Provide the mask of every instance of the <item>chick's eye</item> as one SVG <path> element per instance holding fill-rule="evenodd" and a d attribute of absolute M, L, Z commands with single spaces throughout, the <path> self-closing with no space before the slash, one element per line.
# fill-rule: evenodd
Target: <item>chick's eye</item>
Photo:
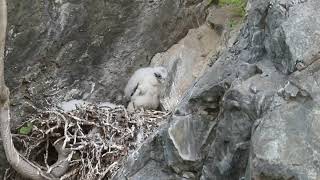
<path fill-rule="evenodd" d="M 161 75 L 157 73 L 154 73 L 155 77 L 160 79 L 161 77 Z"/>

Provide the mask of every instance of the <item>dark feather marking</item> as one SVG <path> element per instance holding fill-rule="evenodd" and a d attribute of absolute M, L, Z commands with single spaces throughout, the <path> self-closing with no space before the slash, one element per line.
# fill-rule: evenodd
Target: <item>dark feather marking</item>
<path fill-rule="evenodd" d="M 154 73 L 154 75 L 157 79 L 161 79 L 162 77 L 161 78 L 161 74 L 157 73 Z"/>
<path fill-rule="evenodd" d="M 135 93 L 139 85 L 139 83 L 137 83 L 137 84 L 133 90 L 133 91 L 130 96 L 132 97 Z"/>

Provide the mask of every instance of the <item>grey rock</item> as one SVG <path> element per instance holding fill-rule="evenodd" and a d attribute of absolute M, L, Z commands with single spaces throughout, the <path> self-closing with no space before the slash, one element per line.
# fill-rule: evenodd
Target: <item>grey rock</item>
<path fill-rule="evenodd" d="M 293 98 L 297 96 L 300 91 L 298 87 L 294 86 L 291 82 L 287 82 L 287 84 L 282 88 L 278 91 L 279 95 L 281 95 L 284 99 L 289 100 L 291 98 Z"/>
<path fill-rule="evenodd" d="M 285 105 L 283 105 L 271 112 L 262 119 L 257 127 L 254 131 L 252 138 L 252 149 L 250 161 L 251 165 L 250 171 L 253 179 L 267 178 L 290 179 L 319 179 L 320 176 L 318 148 L 319 149 L 318 143 L 319 139 L 318 133 L 319 123 L 317 124 L 319 104 L 309 101 L 303 102 L 291 102 Z"/>
<path fill-rule="evenodd" d="M 164 96 L 160 99 L 165 110 L 173 110 L 181 100 L 184 94 L 193 83 L 199 77 L 205 72 L 208 66 L 210 60 L 212 64 L 211 58 L 213 54 L 215 54 L 220 46 L 221 38 L 215 31 L 208 26 L 209 25 L 204 24 L 198 28 L 189 30 L 188 34 L 176 44 L 169 49 L 165 52 L 156 54 L 152 59 L 152 66 L 164 66 L 168 69 L 170 76 L 168 83 L 163 91 Z"/>
<path fill-rule="evenodd" d="M 318 101 L 319 95 L 319 63 L 317 54 L 318 40 L 316 35 L 319 28 L 317 22 L 320 18 L 317 12 L 320 2 L 313 0 L 306 1 L 272 0 L 253 0 L 248 2 L 247 9 L 247 19 L 238 36 L 232 46 L 221 52 L 220 56 L 187 91 L 175 109 L 167 127 L 162 129 L 168 133 L 162 134 L 163 144 L 164 163 L 172 169 L 172 173 L 181 177 L 186 176 L 186 172 L 193 172 L 195 179 L 207 180 L 262 179 L 319 179 L 318 134 L 318 128 L 317 120 L 319 105 Z M 144 171 L 142 167 L 139 171 Z"/>
<path fill-rule="evenodd" d="M 166 180 L 175 179 L 171 177 L 170 178 L 170 174 L 164 172 L 160 169 L 159 168 L 160 164 L 155 161 L 151 160 L 145 165 L 142 171 L 140 171 L 136 174 L 129 178 L 127 179 L 130 180 L 148 180 L 152 179 L 157 180 Z"/>
<path fill-rule="evenodd" d="M 289 76 L 290 82 L 285 85 L 285 94 L 290 95 L 290 98 L 286 98 L 277 106 L 273 106 L 272 110 L 265 116 L 256 122 L 256 126 L 253 130 L 252 141 L 252 148 L 250 162 L 251 165 L 250 170 L 252 178 L 257 179 L 264 177 L 284 179 L 318 179 L 320 174 L 318 162 L 319 160 L 318 151 L 319 149 L 317 141 L 319 141 L 317 120 L 319 105 L 318 101 L 319 87 L 317 84 L 319 72 L 319 63 L 315 62 L 304 70 L 296 72 Z"/>
<path fill-rule="evenodd" d="M 169 128 L 168 131 L 170 138 L 177 149 L 180 157 L 184 160 L 187 161 L 198 161 L 202 160 L 201 153 L 201 148 L 209 134 L 208 133 L 210 129 L 214 124 L 204 120 L 201 122 L 194 121 L 192 116 L 173 116 L 174 122 Z"/>
<path fill-rule="evenodd" d="M 317 12 L 320 7 L 318 1 L 314 0 L 304 1 L 306 0 L 297 0 L 293 1 L 270 1 L 270 5 L 268 9 L 268 13 L 265 20 L 268 34 L 266 49 L 272 55 L 274 63 L 279 70 L 285 73 L 291 73 L 298 69 L 301 69 L 319 59 L 319 48 L 320 43 L 319 32 L 320 16 Z"/>
<path fill-rule="evenodd" d="M 155 135 L 150 138 L 140 146 L 137 150 L 130 154 L 128 158 L 126 159 L 123 167 L 117 172 L 113 178 L 117 180 L 134 179 L 140 179 L 138 178 L 146 179 L 150 178 L 151 174 L 154 175 L 160 175 L 154 178 L 167 178 L 169 175 L 170 169 L 166 168 L 166 165 L 163 163 L 165 158 L 163 152 L 164 147 L 163 146 L 163 141 L 164 141 L 162 136 L 164 132 L 163 130 L 158 131 Z M 161 127 L 164 129 L 166 127 Z M 164 171 L 166 169 L 167 173 Z"/>

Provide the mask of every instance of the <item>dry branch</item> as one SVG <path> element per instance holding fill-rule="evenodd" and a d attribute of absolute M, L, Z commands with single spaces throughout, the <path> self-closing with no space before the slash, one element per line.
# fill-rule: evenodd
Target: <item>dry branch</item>
<path fill-rule="evenodd" d="M 167 118 L 168 113 L 157 111 L 140 111 L 129 115 L 123 106 L 118 106 L 113 108 L 107 107 L 99 107 L 91 104 L 83 107 L 79 107 L 75 110 L 71 112 L 66 112 L 56 109 L 57 110 L 44 111 L 38 110 L 39 113 L 31 116 L 25 124 L 32 123 L 33 129 L 31 133 L 27 135 L 23 135 L 15 134 L 15 140 L 17 145 L 20 149 L 21 153 L 26 155 L 27 159 L 38 165 L 49 174 L 55 174 L 51 169 L 62 164 L 63 170 L 59 169 L 59 172 L 63 171 L 66 172 L 60 179 L 75 179 L 80 180 L 109 178 L 114 174 L 121 164 L 121 162 L 130 152 L 135 150 L 150 134 L 156 130 L 159 126 Z M 13 172 L 7 174 L 7 179 L 16 179 Z M 55 162 L 55 166 L 51 165 Z"/>

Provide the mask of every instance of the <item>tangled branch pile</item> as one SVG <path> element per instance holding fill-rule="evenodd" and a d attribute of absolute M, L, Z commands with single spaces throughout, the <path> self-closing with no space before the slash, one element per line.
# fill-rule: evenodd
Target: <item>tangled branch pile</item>
<path fill-rule="evenodd" d="M 129 153 L 134 150 L 167 118 L 168 113 L 157 111 L 140 111 L 129 115 L 123 106 L 112 107 L 100 107 L 93 105 L 88 105 L 84 107 L 79 107 L 75 110 L 70 112 L 65 112 L 60 110 L 48 111 L 40 111 L 36 114 L 31 116 L 23 126 L 17 129 L 19 133 L 14 135 L 14 141 L 17 147 L 25 157 L 42 167 L 46 171 L 51 171 L 50 166 L 58 161 L 61 166 L 67 162 L 67 171 L 61 179 L 77 179 L 81 180 L 109 178 L 114 174 L 119 167 L 123 158 Z M 5 179 L 16 179 L 16 173 L 11 169 L 6 172 Z M 30 132 L 25 130 L 30 127 Z M 59 148 L 63 150 L 59 153 Z M 20 130 L 24 128 L 24 132 Z"/>

